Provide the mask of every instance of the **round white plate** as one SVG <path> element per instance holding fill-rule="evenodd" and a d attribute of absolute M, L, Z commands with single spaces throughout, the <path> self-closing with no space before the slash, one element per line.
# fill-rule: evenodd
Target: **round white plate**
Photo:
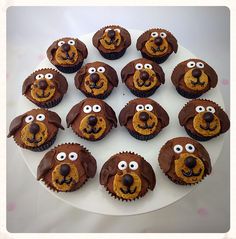
<path fill-rule="evenodd" d="M 82 139 L 75 135 L 70 128 L 66 128 L 66 124 L 65 120 L 67 114 L 73 105 L 74 105 L 86 97 L 78 90 L 74 87 L 74 78 L 75 74 L 65 74 L 69 84 L 69 88 L 61 103 L 55 107 L 51 109 L 59 114 L 62 119 L 62 123 L 65 127 L 65 131 L 59 130 L 56 142 L 50 149 L 59 144 L 69 142 L 74 142 L 82 144 L 90 151 L 97 161 L 97 173 L 95 178 L 88 180 L 84 186 L 75 192 L 63 193 L 56 193 L 50 190 L 41 182 L 41 184 L 55 196 L 67 203 L 77 208 L 95 213 L 111 215 L 132 215 L 150 212 L 162 208 L 171 204 L 182 198 L 200 184 L 193 186 L 185 186 L 177 185 L 170 181 L 160 170 L 157 159 L 161 146 L 168 140 L 174 137 L 183 136 L 188 136 L 178 122 L 178 113 L 188 100 L 179 95 L 172 84 L 170 78 L 173 68 L 180 62 L 189 58 L 196 57 L 189 51 L 180 45 L 177 54 L 172 54 L 166 62 L 161 65 L 165 73 L 166 83 L 159 88 L 151 98 L 161 104 L 168 113 L 170 118 L 170 124 L 155 138 L 146 142 L 137 140 L 130 136 L 125 128 L 119 126 L 111 131 L 103 140 L 96 142 L 90 142 Z M 149 191 L 144 197 L 134 201 L 126 202 L 115 199 L 108 194 L 104 187 L 99 184 L 99 174 L 102 166 L 112 155 L 122 151 L 133 151 L 143 156 L 152 166 L 155 172 L 157 181 L 154 191 Z M 127 102 L 135 98 L 121 81 L 120 74 L 121 69 L 130 61 L 142 57 L 135 47 L 137 38 L 143 32 L 136 30 L 129 30 L 132 38 L 132 44 L 127 50 L 124 56 L 117 60 L 111 61 L 103 58 L 92 44 L 93 33 L 79 37 L 86 45 L 88 49 L 88 57 L 84 63 L 95 61 L 102 61 L 110 65 L 115 68 L 119 77 L 119 85 L 105 101 L 114 109 L 118 117 L 120 111 Z M 47 151 L 39 153 L 21 149 L 25 161 L 33 175 L 36 177 L 37 167 L 43 156 Z M 223 137 L 221 136 L 208 142 L 202 143 L 206 148 L 211 156 L 212 164 L 214 164 L 219 156 L 223 143 Z M 223 107 L 223 100 L 218 88 L 208 91 L 203 97 L 215 101 Z M 38 108 L 27 100 L 24 96 L 18 102 L 18 106 L 22 113 L 33 108 Z M 46 58 L 38 67 L 37 69 L 49 67 L 55 68 Z"/>

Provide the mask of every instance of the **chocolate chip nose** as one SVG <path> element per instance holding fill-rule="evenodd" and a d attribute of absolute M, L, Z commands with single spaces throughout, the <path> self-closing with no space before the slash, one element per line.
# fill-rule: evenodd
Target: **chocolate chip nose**
<path fill-rule="evenodd" d="M 64 43 L 61 47 L 63 51 L 68 52 L 70 49 L 70 45 L 68 43 Z"/>
<path fill-rule="evenodd" d="M 38 87 L 43 90 L 45 90 L 48 86 L 48 84 L 46 80 L 40 80 L 38 84 Z"/>
<path fill-rule="evenodd" d="M 194 69 L 192 72 L 192 76 L 196 78 L 199 78 L 200 77 L 202 73 L 200 69 Z"/>
<path fill-rule="evenodd" d="M 196 165 L 196 158 L 195 158 L 191 156 L 190 156 L 186 158 L 184 163 L 185 163 L 186 166 L 191 169 L 195 167 Z"/>
<path fill-rule="evenodd" d="M 211 123 L 213 121 L 214 117 L 214 115 L 210 112 L 205 112 L 203 116 L 203 118 L 206 122 Z"/>
<path fill-rule="evenodd" d="M 133 176 L 129 174 L 125 174 L 122 178 L 122 182 L 124 186 L 130 187 L 133 183 L 134 181 Z"/>
<path fill-rule="evenodd" d="M 149 119 L 149 114 L 145 112 L 142 112 L 139 114 L 139 118 L 140 120 L 145 122 L 146 121 Z"/>
<path fill-rule="evenodd" d="M 160 46 L 162 44 L 163 40 L 161 37 L 157 37 L 156 39 L 155 37 L 154 43 L 158 46 Z"/>
<path fill-rule="evenodd" d="M 95 126 L 97 123 L 97 117 L 93 116 L 90 116 L 88 119 L 88 124 L 91 126 Z"/>
<path fill-rule="evenodd" d="M 149 79 L 149 75 L 148 72 L 144 71 L 143 70 L 140 74 L 140 76 L 141 80 L 145 81 Z"/>
<path fill-rule="evenodd" d="M 60 174 L 65 177 L 70 173 L 70 166 L 66 164 L 62 164 L 60 168 Z"/>
<path fill-rule="evenodd" d="M 40 128 L 38 124 L 36 123 L 31 123 L 29 129 L 30 133 L 34 134 L 33 135 L 37 134 L 40 130 Z"/>
<path fill-rule="evenodd" d="M 93 73 L 90 75 L 90 79 L 93 83 L 97 83 L 99 80 L 99 75 L 97 73 Z"/>
<path fill-rule="evenodd" d="M 109 30 L 108 32 L 108 36 L 111 40 L 112 39 L 115 37 L 115 31 L 113 30 Z"/>

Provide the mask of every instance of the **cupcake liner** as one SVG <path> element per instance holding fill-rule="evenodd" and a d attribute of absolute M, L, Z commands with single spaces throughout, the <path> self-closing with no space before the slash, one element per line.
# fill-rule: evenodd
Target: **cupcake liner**
<path fill-rule="evenodd" d="M 160 132 L 149 135 L 141 135 L 135 132 L 128 129 L 127 129 L 131 136 L 132 136 L 137 139 L 142 141 L 146 141 L 152 139 L 156 136 L 158 136 L 156 135 Z"/>
<path fill-rule="evenodd" d="M 126 48 L 124 49 L 119 52 L 105 53 L 99 50 L 100 54 L 105 58 L 109 60 L 115 60 L 121 57 L 125 54 L 126 50 Z"/>
<path fill-rule="evenodd" d="M 112 90 L 111 91 L 107 91 L 103 94 L 99 95 L 96 96 L 90 93 L 86 93 L 81 91 L 85 96 L 90 98 L 105 99 L 106 98 L 111 94 Z"/>
<path fill-rule="evenodd" d="M 63 97 L 62 95 L 60 98 L 56 99 L 46 102 L 36 102 L 38 103 L 31 101 L 33 100 L 29 100 L 36 105 L 41 108 L 50 108 L 54 107 L 60 103 Z"/>
<path fill-rule="evenodd" d="M 216 136 L 207 137 L 201 136 L 194 134 L 188 129 L 186 128 L 188 127 L 184 127 L 188 135 L 192 138 L 198 141 L 204 141 L 202 142 L 207 141 L 220 135 L 221 134 L 214 135 Z"/>
<path fill-rule="evenodd" d="M 132 89 L 128 89 L 132 92 L 131 93 L 138 97 L 148 97 L 154 94 L 155 92 L 159 87 L 158 85 L 157 87 L 155 87 L 152 89 L 148 91 L 140 91 Z"/>
<path fill-rule="evenodd" d="M 142 56 L 147 59 L 151 60 L 157 63 L 158 64 L 160 64 L 166 61 L 171 54 L 168 54 L 162 57 L 151 57 L 145 53 L 141 51 Z"/>
<path fill-rule="evenodd" d="M 187 92 L 177 87 L 176 89 L 179 94 L 184 97 L 190 99 L 195 99 L 201 96 L 203 93 L 193 93 Z"/>
<path fill-rule="evenodd" d="M 64 73 L 73 73 L 79 70 L 83 64 L 83 61 L 78 64 L 73 66 L 65 67 L 57 65 L 54 66 L 60 71 Z"/>

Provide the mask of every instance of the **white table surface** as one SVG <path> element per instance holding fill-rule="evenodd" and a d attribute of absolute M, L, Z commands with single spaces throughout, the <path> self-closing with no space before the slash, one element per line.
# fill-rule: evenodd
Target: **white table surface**
<path fill-rule="evenodd" d="M 23 81 L 45 57 L 45 51 L 52 41 L 62 36 L 78 36 L 92 32 L 107 24 L 119 24 L 127 28 L 145 30 L 154 26 L 162 27 L 170 30 L 184 47 L 190 50 L 197 56 L 208 62 L 217 71 L 219 78 L 218 86 L 224 98 L 226 112 L 229 113 L 229 89 L 230 85 L 229 64 L 229 12 L 227 8 L 219 7 L 130 7 L 126 8 L 120 7 L 104 8 L 100 7 L 10 7 L 7 14 L 7 118 L 8 126 L 13 117 L 21 111 L 12 103 L 15 96 L 19 97 Z M 104 216 L 79 210 L 67 205 L 54 197 L 38 183 L 28 169 L 12 139 L 7 139 L 7 228 L 9 232 L 226 232 L 230 227 L 229 182 L 229 132 L 224 135 L 225 142 L 220 158 L 214 166 L 212 175 L 205 180 L 191 193 L 181 200 L 174 204 L 155 212 L 137 216 L 121 217 Z"/>

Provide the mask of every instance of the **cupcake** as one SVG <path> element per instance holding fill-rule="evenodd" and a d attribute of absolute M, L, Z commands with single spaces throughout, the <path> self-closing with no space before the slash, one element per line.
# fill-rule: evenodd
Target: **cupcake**
<path fill-rule="evenodd" d="M 113 89 L 113 88 L 118 86 L 118 77 L 116 72 L 112 67 L 107 64 L 103 62 L 95 61 L 97 62 L 89 63 L 87 64 L 80 69 L 77 73 L 75 77 L 75 84 L 76 88 L 80 90 L 84 95 L 88 97 L 104 99 L 109 96 Z"/>
<path fill-rule="evenodd" d="M 79 70 L 82 65 L 85 58 L 87 58 L 87 54 L 88 54 L 86 46 L 83 42 L 76 38 L 70 38 L 67 37 L 54 41 L 47 51 L 47 56 L 51 63 L 60 71 L 66 73 L 73 73 Z"/>
<path fill-rule="evenodd" d="M 113 127 L 117 127 L 117 119 L 115 113 L 111 107 L 106 103 L 100 99 L 91 98 L 87 98 L 74 106 L 72 108 L 67 115 L 66 119 L 67 123 L 67 127 L 71 127 L 75 134 L 84 139 L 91 141 L 95 141 L 103 139 L 110 131 Z"/>
<path fill-rule="evenodd" d="M 135 138 L 141 140 L 148 140 L 153 138 L 158 135 L 161 130 L 169 124 L 169 117 L 167 113 L 158 103 L 151 99 L 147 98 L 138 98 L 128 102 L 124 108 L 121 111 L 119 115 L 119 121 L 121 126 L 125 126 L 129 133 Z"/>
<path fill-rule="evenodd" d="M 191 99 L 200 97 L 203 94 L 211 89 L 216 87 L 218 81 L 218 77 L 216 73 L 212 67 L 211 67 L 205 62 L 199 59 L 189 59 L 187 60 L 182 62 L 177 65 L 174 70 L 171 76 L 172 83 L 173 83 L 176 89 L 179 94 L 186 98 L 190 98 Z"/>
<path fill-rule="evenodd" d="M 138 97 L 148 97 L 152 95 L 161 85 L 165 83 L 165 75 L 161 67 L 156 63 L 151 61 L 144 58 L 139 58 L 141 59 L 137 59 L 130 62 L 122 69 L 121 74 L 122 80 L 133 94 Z"/>
<path fill-rule="evenodd" d="M 209 155 L 207 151 L 203 146 L 203 145 L 196 141 L 190 138 L 186 137 L 177 137 L 179 138 L 174 138 L 166 142 L 162 147 L 160 151 L 158 159 L 160 167 L 162 170 L 173 183 L 184 185 L 191 185 L 195 184 L 199 182 L 206 176 L 210 174 L 212 169 L 211 165 L 211 161 Z"/>
<path fill-rule="evenodd" d="M 131 38 L 129 32 L 125 29 L 117 25 L 111 25 L 102 28 L 95 33 L 92 40 L 93 44 L 98 50 L 103 57 L 110 60 L 114 60 L 119 58 L 123 56 L 126 50 L 131 44 Z"/>
<path fill-rule="evenodd" d="M 67 91 L 68 87 L 68 84 L 66 79 L 62 74 L 57 71 L 53 69 L 45 68 L 47 69 L 41 69 L 34 72 L 29 76 L 26 78 L 23 84 L 22 89 L 22 94 L 33 103 L 38 106 L 42 108 L 50 108 L 55 106 L 60 103 L 64 95 Z"/>
<path fill-rule="evenodd" d="M 181 110 L 178 117 L 180 125 L 184 127 L 189 136 L 199 141 L 206 141 L 218 136 L 219 135 L 226 132 L 230 128 L 230 123 L 229 119 L 227 115 L 219 105 L 212 101 L 204 99 L 195 99 L 188 102 Z"/>
<path fill-rule="evenodd" d="M 86 182 L 88 178 L 92 178 L 95 176 L 97 167 L 96 161 L 89 151 L 80 144 L 72 143 L 66 143 L 57 146 L 45 154 L 38 167 L 37 172 L 37 180 L 42 180 L 48 187 L 54 191 L 61 192 L 69 192 L 74 191 L 78 189 Z"/>
<path fill-rule="evenodd" d="M 101 170 L 100 175 L 100 184 L 104 186 L 112 197 L 127 201 L 131 201 L 139 198 L 144 196 L 149 190 L 147 189 L 154 190 L 156 183 L 156 179 L 155 174 L 152 167 L 144 158 L 137 154 L 129 152 L 124 152 L 113 155 L 108 161 L 106 161 Z"/>
<path fill-rule="evenodd" d="M 33 151 L 42 151 L 47 149 L 53 144 L 56 139 L 57 134 L 59 128 L 64 129 L 61 123 L 61 119 L 57 113 L 44 109 L 33 109 L 15 118 L 10 124 L 8 137 L 13 136 L 14 140 L 15 140 L 16 144 L 25 149 Z"/>
<path fill-rule="evenodd" d="M 176 38 L 168 31 L 164 29 L 158 28 L 154 28 L 144 32 L 138 39 L 136 45 L 137 50 L 140 51 L 143 57 L 156 62 L 156 63 L 160 64 L 167 60 L 170 55 L 174 52 L 176 53 L 178 48 L 178 46 Z"/>

